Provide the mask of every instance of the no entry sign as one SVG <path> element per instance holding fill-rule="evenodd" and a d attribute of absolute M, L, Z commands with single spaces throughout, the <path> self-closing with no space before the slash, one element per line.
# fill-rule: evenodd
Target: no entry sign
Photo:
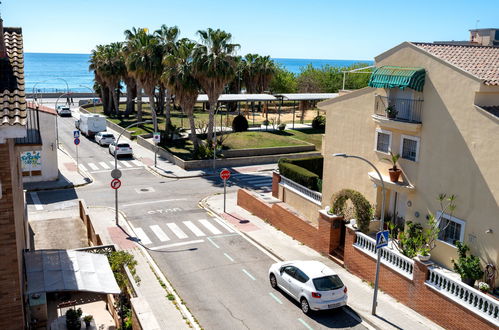
<path fill-rule="evenodd" d="M 115 189 L 119 189 L 121 185 L 121 181 L 118 179 L 113 179 L 110 184 L 111 186 L 111 188 Z"/>
<path fill-rule="evenodd" d="M 229 179 L 231 174 L 229 170 L 225 168 L 226 169 L 223 169 L 220 173 L 220 178 L 223 180 L 227 180 Z"/>

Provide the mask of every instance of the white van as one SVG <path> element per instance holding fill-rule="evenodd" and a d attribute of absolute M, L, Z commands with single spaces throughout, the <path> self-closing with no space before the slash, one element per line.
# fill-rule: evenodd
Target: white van
<path fill-rule="evenodd" d="M 75 122 L 75 126 L 81 131 L 83 135 L 90 137 L 94 137 L 95 134 L 99 132 L 106 131 L 107 128 L 106 117 L 102 115 L 96 114 L 84 114 L 80 114 L 80 119 Z"/>

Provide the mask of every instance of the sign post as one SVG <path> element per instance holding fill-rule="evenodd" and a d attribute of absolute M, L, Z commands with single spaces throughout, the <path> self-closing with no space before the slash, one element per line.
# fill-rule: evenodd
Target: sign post
<path fill-rule="evenodd" d="M 156 146 L 155 151 L 154 166 L 157 167 L 157 156 L 158 144 L 159 144 L 161 139 L 161 135 L 160 132 L 154 132 L 153 135 L 153 140 Z"/>
<path fill-rule="evenodd" d="M 74 132 L 73 130 L 74 141 L 76 152 L 77 171 L 79 174 L 79 163 L 78 150 L 78 146 L 80 143 L 80 132 L 79 130 L 75 130 Z"/>
<path fill-rule="evenodd" d="M 220 178 L 223 180 L 224 184 L 224 205 L 223 210 L 225 214 L 226 211 L 226 183 L 228 179 L 229 179 L 231 175 L 230 171 L 226 168 L 224 168 L 220 173 Z"/>

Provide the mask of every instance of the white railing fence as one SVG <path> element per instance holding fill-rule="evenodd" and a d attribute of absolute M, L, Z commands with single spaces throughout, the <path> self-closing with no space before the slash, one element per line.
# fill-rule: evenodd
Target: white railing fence
<path fill-rule="evenodd" d="M 499 327 L 499 302 L 493 298 L 488 296 L 480 291 L 461 282 L 454 280 L 436 268 L 429 268 L 429 277 L 426 284 L 437 291 L 482 317 Z"/>
<path fill-rule="evenodd" d="M 381 250 L 381 262 L 399 273 L 404 276 L 412 280 L 413 278 L 414 260 L 411 259 L 401 254 L 397 251 L 391 249 L 387 247 L 383 247 Z M 377 253 L 375 248 L 376 244 L 376 240 L 364 234 L 359 231 L 356 231 L 356 241 L 354 244 L 354 246 L 363 252 L 375 258 L 377 257 Z"/>
<path fill-rule="evenodd" d="M 289 189 L 293 191 L 319 205 L 321 205 L 322 199 L 322 195 L 320 192 L 314 191 L 285 177 L 281 175 L 280 174 L 281 180 L 280 184 Z"/>

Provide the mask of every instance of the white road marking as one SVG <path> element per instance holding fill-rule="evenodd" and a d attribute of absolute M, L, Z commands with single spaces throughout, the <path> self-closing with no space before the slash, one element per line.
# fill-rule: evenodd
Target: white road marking
<path fill-rule="evenodd" d="M 142 244 L 150 244 L 152 243 L 148 236 L 145 233 L 141 228 L 134 228 L 134 232 L 136 233 Z"/>
<path fill-rule="evenodd" d="M 160 225 L 152 225 L 149 227 L 158 238 L 161 242 L 169 241 L 170 239 L 166 234 L 159 226 Z"/>
<path fill-rule="evenodd" d="M 42 210 L 44 209 L 39 198 L 37 193 L 35 192 L 30 192 L 30 195 L 34 205 L 37 211 L 38 210 Z"/>
<path fill-rule="evenodd" d="M 112 169 L 113 167 L 114 169 L 115 163 L 114 161 L 109 161 L 109 164 L 110 162 Z M 117 168 L 121 168 L 120 164 L 121 163 L 117 162 Z"/>
<path fill-rule="evenodd" d="M 129 168 L 133 166 L 127 161 L 121 161 L 121 162 L 124 166 Z"/>
<path fill-rule="evenodd" d="M 180 227 L 174 223 L 167 223 L 167 225 L 170 229 L 179 239 L 184 239 L 189 237 L 180 229 Z"/>
<path fill-rule="evenodd" d="M 281 300 L 274 294 L 271 292 L 269 292 L 269 294 L 274 300 L 280 304 L 283 304 Z"/>
<path fill-rule="evenodd" d="M 110 169 L 110 167 L 104 162 L 99 162 L 99 165 L 105 169 Z"/>
<path fill-rule="evenodd" d="M 228 232 L 232 233 L 236 232 L 226 224 L 221 220 L 220 220 L 217 218 L 213 218 L 213 220 L 217 222 L 217 223 L 228 231 Z"/>
<path fill-rule="evenodd" d="M 213 241 L 209 236 L 208 238 L 207 238 L 209 242 L 217 248 L 219 249 L 220 247 L 214 242 Z"/>
<path fill-rule="evenodd" d="M 241 270 L 250 278 L 255 281 L 257 279 L 252 275 L 247 271 L 248 270 L 243 269 Z"/>
<path fill-rule="evenodd" d="M 83 171 L 87 171 L 86 167 L 82 164 L 79 164 L 79 166 Z"/>
<path fill-rule="evenodd" d="M 201 230 L 190 221 L 183 221 L 184 225 L 193 232 L 196 236 L 200 237 L 202 236 L 206 236 Z"/>
<path fill-rule="evenodd" d="M 192 241 L 182 242 L 165 245 L 154 247 L 150 248 L 150 250 L 156 250 L 173 247 L 181 246 L 185 245 L 201 243 L 205 241 L 203 240 L 196 240 Z"/>
<path fill-rule="evenodd" d="M 224 253 L 225 257 L 226 257 L 232 262 L 234 262 L 234 260 L 231 256 L 226 253 Z"/>
<path fill-rule="evenodd" d="M 99 170 L 99 167 L 97 166 L 93 163 L 88 163 L 87 165 L 93 170 Z"/>
<path fill-rule="evenodd" d="M 144 164 L 137 160 L 131 160 L 131 162 L 137 166 L 142 167 L 144 166 Z"/>
<path fill-rule="evenodd" d="M 304 325 L 307 329 L 312 330 L 313 330 L 313 328 L 305 322 L 302 318 L 298 318 L 298 321 Z"/>
<path fill-rule="evenodd" d="M 223 233 L 214 226 L 207 220 L 205 219 L 200 219 L 202 220 L 198 220 L 202 225 L 212 233 L 216 235 L 218 234 L 222 234 Z"/>
<path fill-rule="evenodd" d="M 143 168 L 143 167 L 140 168 L 136 167 L 134 168 L 129 168 L 121 169 L 121 171 L 140 170 L 144 169 Z M 90 173 L 107 173 L 113 171 L 110 169 L 106 170 L 93 171 Z"/>
<path fill-rule="evenodd" d="M 170 199 L 168 200 L 162 200 L 150 201 L 134 203 L 126 204 L 121 205 L 124 206 L 131 206 L 147 204 L 156 203 L 167 202 L 180 201 L 184 201 L 188 199 Z"/>

